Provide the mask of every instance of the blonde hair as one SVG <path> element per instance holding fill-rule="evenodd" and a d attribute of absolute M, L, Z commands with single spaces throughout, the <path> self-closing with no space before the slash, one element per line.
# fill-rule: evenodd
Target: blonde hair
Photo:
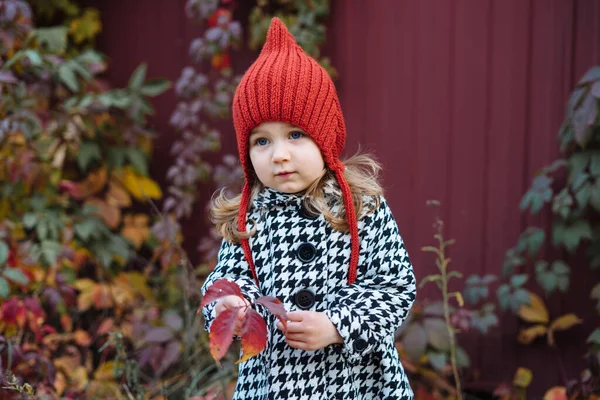
<path fill-rule="evenodd" d="M 342 161 L 346 168 L 344 174 L 351 191 L 357 219 L 373 211 L 378 208 L 383 190 L 378 181 L 381 168 L 380 164 L 370 155 L 357 153 L 351 157 Z M 304 191 L 303 203 L 309 213 L 318 215 L 322 214 L 335 230 L 342 232 L 349 232 L 340 188 L 336 186 L 337 202 L 332 205 L 330 197 L 326 197 L 324 189 L 328 183 L 335 180 L 334 174 L 326 169 L 321 177 L 316 180 Z M 240 243 L 240 239 L 246 239 L 255 234 L 255 229 L 245 232 L 238 232 L 238 214 L 241 198 L 241 194 L 231 198 L 226 197 L 224 188 L 213 195 L 211 210 L 211 220 L 220 235 L 229 242 Z M 256 177 L 251 193 L 250 204 L 263 187 L 261 182 Z M 376 202 L 367 202 L 368 198 L 373 198 Z"/>

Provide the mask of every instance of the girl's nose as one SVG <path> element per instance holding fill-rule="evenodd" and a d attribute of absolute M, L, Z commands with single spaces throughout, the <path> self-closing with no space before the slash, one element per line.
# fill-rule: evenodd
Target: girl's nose
<path fill-rule="evenodd" d="M 288 161 L 290 158 L 290 153 L 288 148 L 286 144 L 284 143 L 275 143 L 273 147 L 273 154 L 272 156 L 273 162 L 279 162 Z"/>

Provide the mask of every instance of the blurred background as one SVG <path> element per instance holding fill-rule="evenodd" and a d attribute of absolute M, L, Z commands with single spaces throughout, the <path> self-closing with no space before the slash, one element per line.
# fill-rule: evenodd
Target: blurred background
<path fill-rule="evenodd" d="M 475 399 L 588 399 L 600 397 L 600 179 L 600 119 L 600 0 L 91 0 L 0 0 L 0 346 L 3 398 L 229 399 L 236 381 L 235 348 L 218 367 L 211 356 L 198 309 L 201 283 L 213 266 L 220 241 L 209 224 L 207 206 L 214 191 L 223 187 L 235 194 L 242 179 L 229 107 L 237 82 L 261 49 L 272 16 L 280 17 L 306 51 L 321 62 L 335 81 L 348 129 L 346 156 L 360 149 L 374 153 L 383 165 L 383 185 L 422 287 L 411 315 L 397 334 L 397 347 L 418 399 L 462 398 Z"/>

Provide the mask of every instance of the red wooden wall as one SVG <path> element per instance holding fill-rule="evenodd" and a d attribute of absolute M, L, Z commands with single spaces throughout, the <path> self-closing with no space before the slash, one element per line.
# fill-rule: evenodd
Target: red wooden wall
<path fill-rule="evenodd" d="M 432 242 L 432 211 L 425 206 L 426 199 L 440 199 L 447 235 L 458 240 L 451 252 L 454 267 L 466 274 L 500 273 L 505 251 L 514 245 L 522 229 L 529 223 L 548 224 L 549 213 L 535 219 L 519 214 L 518 203 L 537 170 L 558 157 L 557 133 L 564 116 L 565 102 L 572 87 L 589 66 L 600 64 L 600 0 L 333 0 L 327 49 L 340 75 L 337 85 L 349 132 L 348 153 L 356 150 L 358 144 L 376 154 L 384 165 L 384 185 L 419 278 L 435 271 L 433 260 L 418 249 Z M 190 63 L 187 53 L 190 40 L 201 33 L 184 15 L 184 0 L 90 0 L 102 10 L 104 30 L 98 45 L 113 59 L 109 77 L 117 85 L 123 85 L 139 62 L 148 61 L 150 75 L 177 79 L 182 68 Z M 511 315 L 502 316 L 502 329 L 494 331 L 484 339 L 468 334 L 466 343 L 483 382 L 510 381 L 518 365 L 534 369 L 533 395 L 539 395 L 542 389 L 562 381 L 556 357 L 562 357 L 568 377 L 577 377 L 583 365 L 584 338 L 599 321 L 589 297 L 590 274 L 586 265 L 573 265 L 573 295 L 566 304 L 555 295 L 547 300 L 554 316 L 573 311 L 586 316 L 586 324 L 559 336 L 561 350 L 551 353 L 543 343 L 524 347 L 515 342 L 520 323 Z M 156 100 L 158 113 L 153 122 L 161 135 L 154 150 L 153 175 L 161 178 L 172 159 L 168 151 L 176 133 L 167 124 L 176 100 L 172 91 Z M 197 221 L 204 218 L 201 206 L 187 229 L 187 248 L 194 250 L 199 235 Z M 233 66 L 242 73 L 254 56 L 245 52 L 237 55 Z M 236 147 L 230 122 L 226 122 L 226 149 L 233 152 Z M 251 3 L 239 1 L 241 18 Z M 431 290 L 421 290 L 420 297 L 435 293 Z"/>

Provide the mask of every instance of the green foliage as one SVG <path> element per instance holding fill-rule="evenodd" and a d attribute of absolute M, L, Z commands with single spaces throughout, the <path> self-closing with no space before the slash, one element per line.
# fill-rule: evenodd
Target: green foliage
<path fill-rule="evenodd" d="M 330 12 L 330 0 L 313 0 L 308 2 L 301 0 L 260 0 L 250 13 L 249 19 L 250 33 L 248 41 L 250 49 L 256 50 L 263 46 L 272 17 L 278 17 L 285 24 L 300 46 L 323 66 L 334 79 L 338 75 L 333 67 L 329 58 L 321 56 L 320 48 L 326 40 L 326 26 L 325 22 Z"/>
<path fill-rule="evenodd" d="M 188 278 L 178 240 L 150 230 L 150 223 L 163 221 L 147 204 L 149 200 L 160 198 L 162 192 L 149 175 L 149 167 L 152 132 L 147 129 L 147 118 L 154 112 L 148 97 L 161 95 L 171 84 L 161 79 L 147 79 L 147 67 L 142 65 L 133 71 L 128 87 L 104 90 L 98 75 L 105 70 L 104 57 L 92 49 L 77 46 L 82 21 L 94 13 L 69 7 L 70 2 L 55 3 L 69 15 L 64 25 L 35 28 L 29 24 L 29 5 L 16 0 L 18 7 L 11 30 L 6 30 L 0 38 L 0 160 L 0 311 L 4 319 L 0 331 L 0 349 L 4 368 L 18 374 L 14 381 L 1 377 L 0 398 L 36 393 L 43 397 L 126 398 L 124 392 L 137 398 L 167 390 L 159 378 L 193 372 L 197 374 L 195 390 L 205 384 L 214 385 L 214 378 L 200 375 L 207 367 L 206 361 L 193 359 L 206 350 L 205 338 L 189 302 L 198 301 L 199 291 L 181 287 L 182 280 L 197 288 L 195 272 Z M 184 392 L 179 384 L 167 389 L 172 393 Z M 42 372 L 37 365 L 47 365 Z"/>
<path fill-rule="evenodd" d="M 523 287 L 529 278 L 527 274 L 518 274 L 511 277 L 509 282 L 504 284 L 500 285 L 497 291 L 497 296 L 499 304 L 502 310 L 510 309 L 514 312 L 517 312 L 522 305 L 529 305 L 529 292 Z"/>
<path fill-rule="evenodd" d="M 600 67 L 592 67 L 580 80 L 571 95 L 567 104 L 565 120 L 561 127 L 558 137 L 563 158 L 541 169 L 534 178 L 531 186 L 521 200 L 520 209 L 535 214 L 539 213 L 545 205 L 549 204 L 552 214 L 551 230 L 547 234 L 539 228 L 529 227 L 520 236 L 517 245 L 506 252 L 502 275 L 504 280 L 496 292 L 501 309 L 510 309 L 524 320 L 537 324 L 521 331 L 519 341 L 525 345 L 539 337 L 546 337 L 551 348 L 557 346 L 554 336 L 554 331 L 567 329 L 582 322 L 575 314 L 566 314 L 551 321 L 543 301 L 524 287 L 533 273 L 536 281 L 547 296 L 557 292 L 565 296 L 570 295 L 571 266 L 563 259 L 547 260 L 549 254 L 576 255 L 584 248 L 588 263 L 578 263 L 577 267 L 595 269 L 600 265 L 600 226 L 598 217 L 600 209 L 600 121 L 597 114 L 600 104 Z M 583 371 L 581 380 L 569 382 L 572 399 L 584 393 L 597 393 L 594 380 L 588 378 L 592 370 L 597 370 L 597 360 L 600 353 L 598 328 L 588 336 L 590 350 L 588 359 L 595 360 L 590 367 Z M 600 314 L 600 284 L 596 283 L 589 297 L 597 302 L 597 309 Z M 526 385 L 515 384 L 515 390 L 523 392 L 532 377 L 529 370 Z M 550 398 L 557 395 L 561 388 L 553 388 L 544 396 Z M 510 396 L 515 394 L 512 389 L 507 391 L 498 390 L 497 395 Z M 566 168 L 566 178 L 556 172 Z"/>

